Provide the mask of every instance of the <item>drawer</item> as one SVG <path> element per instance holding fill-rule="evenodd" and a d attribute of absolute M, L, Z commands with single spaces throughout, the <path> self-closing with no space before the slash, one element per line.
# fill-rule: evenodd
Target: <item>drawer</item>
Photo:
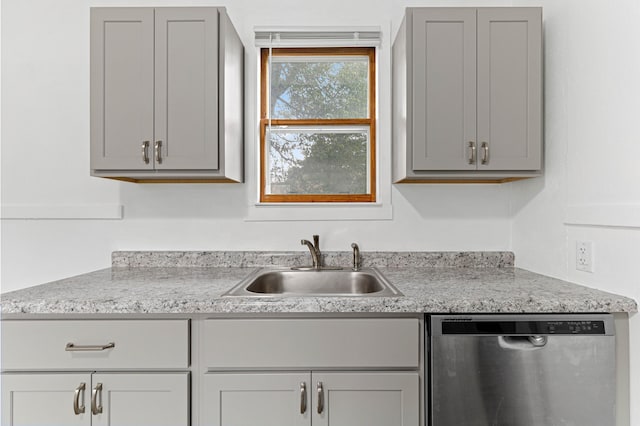
<path fill-rule="evenodd" d="M 2 324 L 2 370 L 45 370 L 58 369 L 73 370 L 132 369 L 183 369 L 189 367 L 189 320 L 4 320 Z M 113 347 L 102 348 L 112 343 Z M 70 343 L 74 348 L 67 348 Z"/>
<path fill-rule="evenodd" d="M 389 319 L 213 319 L 205 321 L 203 336 L 204 361 L 208 370 L 243 368 L 275 368 L 279 369 L 302 368 L 306 369 L 323 368 L 417 368 L 419 364 L 420 344 L 419 319 L 409 318 Z"/>

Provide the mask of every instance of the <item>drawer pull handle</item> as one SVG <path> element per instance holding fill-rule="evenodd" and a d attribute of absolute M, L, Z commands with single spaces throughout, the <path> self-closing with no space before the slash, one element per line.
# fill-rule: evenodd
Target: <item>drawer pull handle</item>
<path fill-rule="evenodd" d="M 324 397 L 323 386 L 322 382 L 318 382 L 317 387 L 317 413 L 320 414 L 323 412 L 324 408 Z"/>
<path fill-rule="evenodd" d="M 102 401 L 102 391 L 103 387 L 102 383 L 97 383 L 95 387 L 93 388 L 92 393 L 91 406 L 92 414 L 95 415 L 99 414 L 103 412 Z"/>
<path fill-rule="evenodd" d="M 86 388 L 86 384 L 82 381 L 79 386 L 75 389 L 74 396 L 73 407 L 75 415 L 79 415 L 80 414 L 85 413 L 84 397 L 84 393 Z M 80 397 L 81 393 L 82 395 L 83 404 L 80 406 Z"/>
<path fill-rule="evenodd" d="M 67 343 L 66 348 L 65 346 L 65 351 L 101 351 L 109 349 L 115 348 L 115 343 L 112 342 L 105 345 L 76 345 L 73 343 Z"/>
<path fill-rule="evenodd" d="M 301 396 L 300 403 L 300 413 L 303 414 L 306 412 L 307 406 L 307 396 L 306 383 L 301 381 L 300 386 L 300 392 Z"/>

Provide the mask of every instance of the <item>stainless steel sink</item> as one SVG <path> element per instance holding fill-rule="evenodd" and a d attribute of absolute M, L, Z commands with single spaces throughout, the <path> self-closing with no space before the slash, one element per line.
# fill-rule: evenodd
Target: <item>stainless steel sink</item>
<path fill-rule="evenodd" d="M 357 271 L 350 269 L 325 269 L 317 270 L 261 268 L 252 273 L 236 286 L 222 295 L 225 296 L 264 297 L 271 296 L 316 296 L 384 296 L 389 297 L 404 295 L 390 284 L 376 268 L 363 268 Z"/>

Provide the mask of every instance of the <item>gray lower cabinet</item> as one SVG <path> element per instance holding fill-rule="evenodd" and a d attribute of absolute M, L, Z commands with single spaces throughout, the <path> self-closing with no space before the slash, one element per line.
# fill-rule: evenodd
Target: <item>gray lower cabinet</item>
<path fill-rule="evenodd" d="M 317 392 L 316 398 L 317 402 L 313 409 L 313 417 L 312 421 L 314 425 L 337 426 L 386 426 L 390 425 L 405 426 L 419 425 L 419 380 L 417 372 L 373 372 L 369 373 L 351 372 L 313 372 L 312 377 L 313 390 Z"/>
<path fill-rule="evenodd" d="M 205 377 L 205 424 L 214 426 L 259 424 L 263 426 L 307 426 L 311 425 L 340 426 L 415 426 L 419 425 L 418 372 L 317 372 L 281 372 L 211 373 Z"/>
<path fill-rule="evenodd" d="M 187 372 L 146 374 L 124 373 L 8 373 L 2 374 L 2 426 L 22 426 L 55 424 L 105 426 L 166 426 L 189 425 L 189 377 Z"/>
<path fill-rule="evenodd" d="M 203 405 L 204 425 L 210 426 L 235 425 L 289 426 L 309 426 L 311 417 L 311 404 L 310 373 L 287 373 L 283 372 L 257 373 L 207 373 L 204 380 L 204 396 L 201 400 Z"/>
<path fill-rule="evenodd" d="M 62 425 L 137 426 L 190 426 L 189 320 L 2 320 L 2 357 L 1 426 Z"/>
<path fill-rule="evenodd" d="M 538 8 L 503 8 L 407 8 L 406 15 L 393 46 L 393 176 L 394 182 L 409 182 L 449 180 L 472 181 L 503 181 L 540 175 L 542 168 L 543 151 L 542 120 L 542 10 Z"/>
<path fill-rule="evenodd" d="M 420 422 L 420 321 L 416 318 L 224 318 L 205 320 L 201 331 L 203 374 L 203 393 L 200 399 L 202 425 L 213 426 L 246 425 L 259 424 L 263 426 L 390 426 L 418 426 Z"/>
<path fill-rule="evenodd" d="M 209 319 L 6 319 L 2 320 L 1 426 L 27 426 L 51 424 L 97 426 L 215 426 L 253 425 L 294 426 L 419 426 L 422 419 L 420 394 L 423 323 L 419 317 L 398 317 L 248 318 L 228 317 Z"/>
<path fill-rule="evenodd" d="M 208 7 L 180 7 L 158 8 L 91 8 L 91 175 L 131 181 L 209 181 L 242 182 L 243 176 L 243 46 L 224 8 Z"/>
<path fill-rule="evenodd" d="M 2 426 L 53 425 L 79 425 L 87 426 L 91 425 L 91 410 L 90 406 L 91 382 L 91 375 L 87 373 L 47 374 L 23 373 L 25 374 L 2 374 L 2 407 Z M 74 397 L 77 391 L 78 397 Z M 75 404 L 77 410 L 73 409 Z"/>

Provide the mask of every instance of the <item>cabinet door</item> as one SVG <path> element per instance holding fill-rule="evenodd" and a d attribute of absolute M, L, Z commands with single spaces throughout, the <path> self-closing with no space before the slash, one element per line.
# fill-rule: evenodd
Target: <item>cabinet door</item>
<path fill-rule="evenodd" d="M 541 8 L 480 8 L 478 12 L 478 162 L 478 170 L 540 170 L 542 162 L 542 47 L 541 35 L 542 27 Z"/>
<path fill-rule="evenodd" d="M 216 8 L 194 8 L 156 8 L 155 23 L 155 143 L 161 143 L 161 154 L 155 158 L 155 168 L 169 170 L 211 170 L 218 169 L 218 12 Z"/>
<path fill-rule="evenodd" d="M 92 415 L 92 426 L 99 426 L 189 426 L 189 373 L 184 373 L 155 373 L 151 374 L 139 373 L 122 374 L 118 373 L 97 373 L 93 375 L 91 392 L 97 392 L 95 407 L 102 407 L 102 412 Z M 89 412 L 92 408 L 87 404 Z M 102 390 L 99 390 L 101 384 Z"/>
<path fill-rule="evenodd" d="M 204 394 L 201 402 L 204 407 L 204 425 L 211 426 L 245 426 L 249 425 L 272 426 L 309 426 L 310 422 L 311 403 L 310 374 L 306 373 L 259 373 L 235 374 L 218 373 L 205 375 Z"/>
<path fill-rule="evenodd" d="M 419 426 L 419 382 L 418 373 L 313 373 L 312 377 L 314 396 L 314 402 L 312 424 L 316 426 Z"/>
<path fill-rule="evenodd" d="M 2 374 L 2 426 L 29 426 L 50 425 L 87 426 L 91 425 L 90 396 L 90 374 Z M 76 414 L 74 408 L 76 390 L 78 391 L 77 406 L 79 412 Z M 84 385 L 84 390 L 79 389 Z"/>
<path fill-rule="evenodd" d="M 91 19 L 91 168 L 95 170 L 143 170 L 154 168 L 151 156 L 153 143 L 154 47 L 154 11 L 150 8 L 91 8 Z M 143 145 L 146 141 L 149 145 L 148 158 L 145 163 Z"/>
<path fill-rule="evenodd" d="M 413 10 L 412 29 L 413 90 L 412 115 L 413 170 L 476 170 L 476 163 L 470 158 L 473 154 L 468 142 L 476 142 L 476 9 L 462 8 L 427 8 Z"/>

